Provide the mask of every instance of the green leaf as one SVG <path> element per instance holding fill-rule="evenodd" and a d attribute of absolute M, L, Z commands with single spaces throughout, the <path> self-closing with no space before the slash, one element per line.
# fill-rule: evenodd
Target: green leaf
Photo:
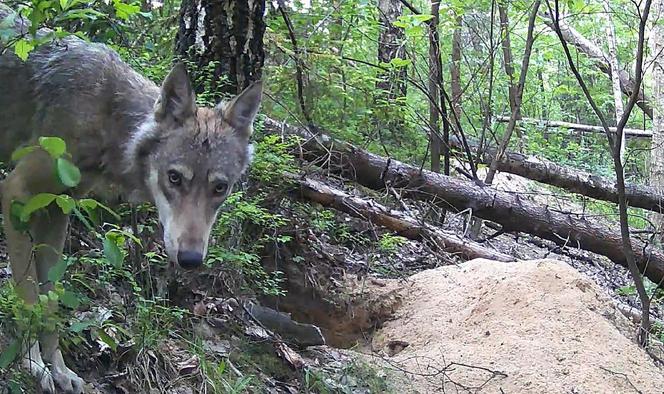
<path fill-rule="evenodd" d="M 410 24 L 406 22 L 397 20 L 391 23 L 396 27 L 402 28 L 404 29 L 410 26 Z"/>
<path fill-rule="evenodd" d="M 10 394 L 23 394 L 24 392 L 20 383 L 14 380 L 10 380 L 8 384 L 9 390 L 10 390 Z"/>
<path fill-rule="evenodd" d="M 392 67 L 399 68 L 405 67 L 411 64 L 413 62 L 409 59 L 394 58 L 389 63 Z"/>
<path fill-rule="evenodd" d="M 81 178 L 81 174 L 79 169 L 72 163 L 61 157 L 56 160 L 56 168 L 58 177 L 62 184 L 68 187 L 73 187 L 77 186 L 80 182 Z"/>
<path fill-rule="evenodd" d="M 113 216 L 116 220 L 120 221 L 121 217 L 109 207 L 93 199 L 81 199 L 78 203 L 80 207 L 84 209 L 88 214 L 91 214 L 93 210 L 99 208 L 103 209 Z"/>
<path fill-rule="evenodd" d="M 117 342 L 103 330 L 99 330 L 97 333 L 100 339 L 114 351 L 117 349 Z"/>
<path fill-rule="evenodd" d="M 56 302 L 57 302 L 59 298 L 58 294 L 54 291 L 50 290 L 47 294 L 49 301 Z"/>
<path fill-rule="evenodd" d="M 122 265 L 124 258 L 122 251 L 118 246 L 116 239 L 107 233 L 104 239 L 103 243 L 104 255 L 109 262 L 114 266 L 119 268 Z"/>
<path fill-rule="evenodd" d="M 136 5 L 128 4 L 124 3 L 120 0 L 114 0 L 114 7 L 116 12 L 116 16 L 121 19 L 127 20 L 131 16 L 136 14 L 140 12 L 140 6 Z"/>
<path fill-rule="evenodd" d="M 75 207 L 76 207 L 76 203 L 74 199 L 71 197 L 67 195 L 58 195 L 56 198 L 56 203 L 61 209 L 63 213 L 67 215 L 72 212 Z"/>
<path fill-rule="evenodd" d="M 87 215 L 90 220 L 94 223 L 99 224 L 99 216 L 96 210 L 98 206 L 98 201 L 91 199 L 82 199 L 78 201 L 78 205 Z M 90 223 L 82 214 L 77 208 L 75 212 L 78 217 L 85 223 Z"/>
<path fill-rule="evenodd" d="M 85 198 L 86 199 L 81 199 L 78 201 L 78 205 L 82 208 L 87 209 L 96 209 L 98 205 L 97 201 L 93 199 Z"/>
<path fill-rule="evenodd" d="M 64 140 L 58 137 L 39 137 L 39 143 L 42 148 L 50 154 L 53 159 L 60 158 L 66 151 L 66 144 Z"/>
<path fill-rule="evenodd" d="M 28 147 L 23 147 L 16 150 L 12 153 L 11 157 L 11 161 L 16 162 L 30 153 L 34 151 L 38 147 L 34 146 L 26 146 Z"/>
<path fill-rule="evenodd" d="M 85 225 L 88 230 L 92 231 L 95 229 L 89 221 L 78 208 L 74 208 L 73 213 L 74 211 L 75 216 Z"/>
<path fill-rule="evenodd" d="M 76 333 L 80 333 L 85 330 L 92 326 L 94 326 L 98 323 L 94 320 L 87 320 L 83 321 L 78 321 L 70 325 L 70 331 Z"/>
<path fill-rule="evenodd" d="M 55 194 L 47 193 L 41 193 L 32 197 L 22 208 L 20 215 L 20 220 L 23 222 L 28 222 L 32 214 L 37 211 L 46 207 L 52 203 L 57 197 Z"/>
<path fill-rule="evenodd" d="M 34 48 L 34 44 L 30 41 L 25 40 L 27 39 L 19 39 L 14 46 L 14 51 L 17 56 L 23 61 L 27 60 L 29 54 Z"/>
<path fill-rule="evenodd" d="M 62 304 L 63 305 L 72 309 L 77 309 L 80 305 L 80 299 L 77 294 L 71 291 L 67 290 L 61 295 L 60 300 Z"/>
<path fill-rule="evenodd" d="M 63 277 L 66 270 L 68 266 L 68 260 L 63 258 L 59 258 L 61 259 L 53 266 L 49 269 L 47 277 L 50 282 L 55 282 L 60 281 Z"/>
<path fill-rule="evenodd" d="M 418 15 L 414 15 L 412 16 L 414 20 L 415 20 L 422 23 L 430 20 L 433 19 L 434 16 L 430 14 L 422 14 Z"/>
<path fill-rule="evenodd" d="M 69 0 L 59 0 L 59 2 L 60 6 L 63 11 L 66 11 L 68 7 Z"/>
<path fill-rule="evenodd" d="M 17 357 L 21 348 L 21 344 L 19 339 L 14 339 L 12 343 L 8 346 L 4 350 L 0 355 L 0 369 L 5 369 L 11 365 Z"/>
<path fill-rule="evenodd" d="M 11 206 L 10 220 L 14 229 L 21 232 L 29 230 L 29 225 L 21 220 L 21 213 L 25 205 L 18 201 L 12 201 Z"/>

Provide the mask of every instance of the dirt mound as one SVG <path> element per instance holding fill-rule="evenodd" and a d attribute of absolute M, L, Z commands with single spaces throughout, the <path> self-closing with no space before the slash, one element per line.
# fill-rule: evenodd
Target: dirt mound
<path fill-rule="evenodd" d="M 612 305 L 608 297 L 592 282 L 563 262 L 551 260 L 505 263 L 483 260 L 474 260 L 458 266 L 448 266 L 415 274 L 402 291 L 403 305 L 391 321 L 375 334 L 372 345 L 374 350 L 383 353 L 391 365 L 408 372 L 410 382 L 405 391 L 416 392 L 549 393 L 627 393 L 631 392 L 664 393 L 663 371 L 629 337 L 632 329 L 627 321 Z"/>

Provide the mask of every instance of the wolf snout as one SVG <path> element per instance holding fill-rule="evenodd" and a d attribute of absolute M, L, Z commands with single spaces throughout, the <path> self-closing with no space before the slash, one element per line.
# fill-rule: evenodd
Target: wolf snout
<path fill-rule="evenodd" d="M 203 254 L 199 252 L 193 251 L 179 251 L 177 257 L 178 262 L 181 267 L 185 269 L 193 269 L 197 268 L 201 266 L 203 262 Z"/>

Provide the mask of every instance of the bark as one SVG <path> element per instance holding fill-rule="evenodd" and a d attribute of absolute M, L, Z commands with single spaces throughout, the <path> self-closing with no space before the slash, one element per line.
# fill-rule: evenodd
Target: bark
<path fill-rule="evenodd" d="M 181 5 L 180 24 L 176 39 L 176 55 L 193 63 L 194 67 L 190 67 L 197 92 L 206 90 L 215 94 L 214 100 L 226 95 L 235 95 L 254 81 L 261 80 L 264 59 L 263 38 L 266 26 L 263 17 L 265 10 L 265 0 L 240 1 L 232 0 L 183 0 Z"/>
<path fill-rule="evenodd" d="M 498 7 L 501 31 L 501 45 L 503 53 L 503 61 L 505 72 L 508 78 L 509 84 L 509 95 L 508 95 L 511 113 L 515 111 L 516 105 L 517 87 L 514 81 L 514 75 L 513 58 L 511 49 L 511 45 L 507 4 L 503 3 L 499 3 Z"/>
<path fill-rule="evenodd" d="M 520 118 L 520 109 L 517 109 L 517 97 L 519 94 L 519 88 L 514 78 L 514 67 L 510 35 L 508 9 L 508 3 L 498 3 L 499 15 L 501 30 L 501 44 L 503 55 L 503 60 L 505 72 L 508 78 L 508 88 L 509 92 L 508 96 L 511 114 L 518 110 Z M 516 126 L 514 131 L 517 133 L 519 151 L 522 151 L 523 143 L 523 137 L 520 128 Z"/>
<path fill-rule="evenodd" d="M 404 237 L 415 240 L 426 240 L 431 241 L 431 245 L 436 250 L 458 255 L 465 260 L 471 260 L 475 258 L 483 258 L 501 261 L 515 261 L 514 257 L 502 253 L 485 247 L 477 243 L 460 238 L 455 234 L 421 222 L 402 212 L 390 209 L 373 201 L 350 195 L 321 182 L 308 178 L 297 180 L 300 195 L 308 200 L 313 201 L 327 207 L 335 209 L 364 220 L 369 220 L 375 224 L 386 228 Z"/>
<path fill-rule="evenodd" d="M 439 10 L 440 2 L 433 0 L 431 6 L 431 14 L 433 17 L 429 24 L 429 87 L 429 116 L 430 138 L 431 170 L 435 172 L 440 172 L 441 168 L 440 164 L 441 150 L 441 144 L 439 118 L 439 108 L 440 104 L 439 97 L 439 86 L 442 74 L 438 62 L 440 55 L 439 37 L 437 28 L 439 23 Z"/>
<path fill-rule="evenodd" d="M 614 97 L 615 115 L 616 123 L 622 118 L 624 111 L 619 77 L 620 69 L 617 54 L 617 47 L 615 33 L 615 29 L 611 13 L 612 11 L 608 0 L 604 0 L 603 4 L 605 11 L 605 15 L 607 22 L 606 28 L 609 53 L 608 61 L 610 66 L 611 71 L 610 75 L 612 83 L 612 92 Z M 626 148 L 625 134 L 622 132 L 620 149 L 619 153 L 621 162 L 625 165 L 625 146 Z"/>
<path fill-rule="evenodd" d="M 402 15 L 402 4 L 397 0 L 378 0 L 378 7 L 380 30 L 378 48 L 378 59 L 379 63 L 390 63 L 394 58 L 406 59 L 406 53 L 404 44 L 405 40 L 403 29 L 397 27 L 392 24 Z M 394 72 L 389 72 L 379 75 L 379 80 L 376 87 L 386 93 L 386 99 L 390 102 L 396 98 L 406 96 L 407 90 L 407 68 L 403 67 Z"/>
<path fill-rule="evenodd" d="M 452 46 L 450 73 L 452 102 L 452 110 L 456 113 L 457 118 L 461 118 L 461 98 L 462 94 L 461 73 L 461 32 L 463 24 L 463 17 L 459 14 L 456 18 L 456 24 L 453 35 Z"/>
<path fill-rule="evenodd" d="M 463 210 L 470 209 L 476 217 L 500 224 L 505 232 L 523 232 L 543 238 L 564 246 L 576 247 L 606 256 L 616 263 L 624 266 L 628 266 L 621 242 L 621 233 L 615 229 L 615 225 L 599 220 L 590 220 L 581 215 L 563 213 L 529 200 L 517 194 L 499 191 L 468 181 L 439 174 L 373 154 L 346 143 L 335 140 L 324 134 L 314 135 L 304 129 L 289 127 L 268 119 L 264 125 L 269 132 L 298 136 L 304 139 L 301 154 L 303 158 L 316 164 L 324 165 L 331 171 L 373 189 L 380 190 L 387 184 L 396 188 L 402 188 L 406 197 L 428 201 L 446 209 Z M 664 252 L 635 237 L 632 241 L 637 264 L 647 277 L 656 283 L 660 283 L 664 278 Z"/>
<path fill-rule="evenodd" d="M 404 66 L 386 71 L 381 71 L 377 77 L 376 87 L 377 91 L 377 105 L 385 111 L 386 120 L 380 119 L 376 126 L 382 141 L 383 133 L 389 134 L 391 142 L 400 145 L 405 142 L 403 136 L 404 122 L 399 110 L 403 105 L 395 99 L 405 97 L 407 93 L 408 79 L 408 68 Z M 378 0 L 378 9 L 380 29 L 378 43 L 378 64 L 389 63 L 395 59 L 406 59 L 405 36 L 403 29 L 396 27 L 393 23 L 401 16 L 403 7 L 399 0 Z"/>
<path fill-rule="evenodd" d="M 656 24 L 650 37 L 651 52 L 654 56 L 653 60 L 654 102 L 661 104 L 655 106 L 654 111 L 653 125 L 650 156 L 649 171 L 649 184 L 654 189 L 653 196 L 662 196 L 664 193 L 664 111 L 661 109 L 664 102 L 664 59 L 662 58 L 664 49 L 664 29 L 660 24 Z M 664 228 L 664 215 L 661 214 L 664 210 L 660 210 L 659 213 L 653 214 L 650 218 L 657 230 L 661 232 Z M 660 19 L 664 10 L 664 0 L 658 0 L 653 3 L 655 18 Z M 664 237 L 660 234 L 659 239 L 661 243 L 664 239 Z"/>
<path fill-rule="evenodd" d="M 605 132 L 603 126 L 598 126 L 550 120 L 542 120 L 530 118 L 522 118 L 518 121 L 522 123 L 527 123 L 544 127 L 563 128 L 582 132 L 601 133 Z M 624 128 L 623 132 L 627 137 L 650 138 L 653 134 L 652 130 L 647 130 Z M 510 117 L 504 116 L 498 116 L 494 119 L 498 122 L 506 123 L 510 121 Z M 615 127 L 609 127 L 609 130 L 613 133 L 617 132 Z"/>
<path fill-rule="evenodd" d="M 561 20 L 560 25 L 561 34 L 564 40 L 573 45 L 581 52 L 588 56 L 601 71 L 610 77 L 611 75 L 611 68 L 608 60 L 609 56 L 605 54 L 601 48 L 566 23 L 565 21 Z M 623 93 L 628 96 L 635 90 L 635 81 L 626 70 L 620 70 L 619 74 L 620 86 Z M 638 96 L 637 104 L 649 118 L 653 118 L 652 98 L 650 98 L 640 89 Z M 544 22 L 549 28 L 554 29 L 554 24 L 551 18 L 550 14 L 544 14 L 543 17 Z"/>
<path fill-rule="evenodd" d="M 615 180 L 598 176 L 575 168 L 560 165 L 548 160 L 529 155 L 512 152 L 505 152 L 504 156 L 498 161 L 497 171 L 518 175 L 529 179 L 561 188 L 573 193 L 600 200 L 618 203 L 618 194 L 615 185 Z M 641 208 L 657 212 L 664 212 L 664 202 L 661 194 L 657 189 L 644 185 L 626 184 L 626 196 L 630 207 Z M 496 153 L 496 149 L 486 149 L 478 158 L 481 163 L 489 165 Z M 461 143 L 453 139 L 450 144 L 457 149 L 462 149 Z"/>

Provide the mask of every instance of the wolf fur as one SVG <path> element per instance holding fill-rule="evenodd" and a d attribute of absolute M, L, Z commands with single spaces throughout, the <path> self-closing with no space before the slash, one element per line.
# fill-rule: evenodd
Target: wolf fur
<path fill-rule="evenodd" d="M 36 143 L 38 136 L 57 136 L 63 138 L 75 164 L 82 170 L 82 183 L 71 193 L 82 195 L 103 186 L 116 185 L 127 193 L 130 200 L 155 202 L 164 231 L 164 243 L 170 261 L 185 268 L 199 267 L 206 256 L 208 240 L 218 209 L 250 162 L 252 125 L 261 101 L 262 84 L 255 83 L 229 102 L 213 108 L 199 108 L 184 66 L 177 64 L 159 87 L 130 68 L 115 52 L 104 45 L 84 42 L 74 36 L 37 48 L 24 63 L 8 50 L 0 56 L 0 161 L 8 162 L 13 151 L 22 145 Z M 14 229 L 9 218 L 11 201 L 25 201 L 37 193 L 57 193 L 70 192 L 54 178 L 53 162 L 45 151 L 36 150 L 21 159 L 2 183 L 2 209 L 12 271 L 18 294 L 29 304 L 35 303 L 40 293 L 52 289 L 53 284 L 48 281 L 48 271 L 61 256 L 69 219 L 55 206 L 31 218 L 27 233 Z M 64 392 L 77 394 L 83 392 L 84 381 L 65 365 L 60 351 L 57 332 L 46 332 L 26 350 L 23 365 L 38 379 L 41 390 L 53 394 L 57 386 Z M 17 32 L 26 31 L 26 22 L 16 17 L 15 28 Z M 0 22 L 13 11 L 0 4 Z"/>

